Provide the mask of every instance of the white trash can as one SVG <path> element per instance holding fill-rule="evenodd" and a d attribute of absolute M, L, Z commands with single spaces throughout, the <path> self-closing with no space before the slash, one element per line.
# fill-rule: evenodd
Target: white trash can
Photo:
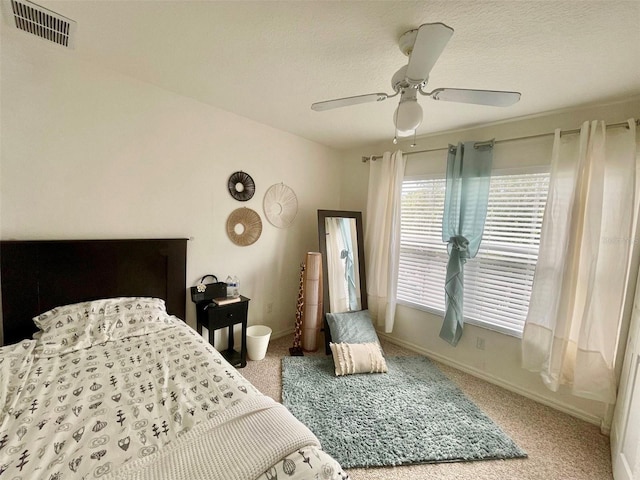
<path fill-rule="evenodd" d="M 247 328 L 246 338 L 247 342 L 247 352 L 249 359 L 254 361 L 261 360 L 265 357 L 272 329 L 263 325 L 254 325 Z"/>

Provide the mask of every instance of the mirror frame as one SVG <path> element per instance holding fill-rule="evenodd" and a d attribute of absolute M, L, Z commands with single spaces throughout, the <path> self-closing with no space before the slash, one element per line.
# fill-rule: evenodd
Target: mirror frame
<path fill-rule="evenodd" d="M 364 248 L 364 236 L 362 220 L 362 213 L 358 211 L 324 210 L 318 210 L 318 228 L 319 250 L 322 255 L 323 281 L 323 318 L 326 355 L 330 354 L 330 349 L 329 344 L 331 340 L 330 332 L 326 318 L 326 314 L 330 308 L 330 304 L 328 278 L 327 251 L 326 244 L 326 226 L 325 219 L 332 217 L 350 218 L 355 220 L 356 227 L 359 270 L 361 311 L 368 309 L 366 283 L 365 257 Z"/>

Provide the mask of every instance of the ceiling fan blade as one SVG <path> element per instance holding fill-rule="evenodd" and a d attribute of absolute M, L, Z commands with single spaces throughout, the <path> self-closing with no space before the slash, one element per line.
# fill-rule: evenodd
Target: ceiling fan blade
<path fill-rule="evenodd" d="M 384 93 L 374 93 L 370 94 L 349 97 L 313 103 L 311 109 L 315 111 L 322 111 L 337 108 L 376 101 L 382 101 L 388 98 L 388 95 Z"/>
<path fill-rule="evenodd" d="M 441 88 L 435 90 L 429 94 L 433 99 L 438 100 L 485 105 L 503 107 L 510 106 L 516 103 L 520 100 L 521 94 L 517 92 L 482 90 L 463 89 L 447 88 Z"/>
<path fill-rule="evenodd" d="M 441 23 L 422 24 L 418 30 L 413 48 L 411 52 L 407 69 L 406 75 L 409 80 L 416 83 L 420 83 L 424 81 L 428 78 L 429 74 L 454 32 L 453 28 Z"/>

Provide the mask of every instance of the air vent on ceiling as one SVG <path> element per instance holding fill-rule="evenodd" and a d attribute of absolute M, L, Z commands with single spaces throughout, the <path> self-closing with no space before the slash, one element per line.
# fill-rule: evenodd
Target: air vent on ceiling
<path fill-rule="evenodd" d="M 4 13 L 8 20 L 11 15 L 15 22 L 15 27 L 22 30 L 68 48 L 74 48 L 75 44 L 75 38 L 76 22 L 27 0 L 10 0 L 10 2 L 2 1 L 3 5 L 5 9 Z M 7 11 L 10 3 L 11 11 Z"/>

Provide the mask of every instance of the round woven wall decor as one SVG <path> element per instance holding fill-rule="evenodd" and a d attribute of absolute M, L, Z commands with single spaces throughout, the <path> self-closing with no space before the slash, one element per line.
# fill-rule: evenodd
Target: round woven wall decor
<path fill-rule="evenodd" d="M 244 207 L 234 210 L 228 217 L 226 226 L 228 236 L 233 243 L 240 246 L 247 246 L 256 242 L 260 236 L 262 231 L 262 222 L 258 213 L 251 209 Z"/>
<path fill-rule="evenodd" d="M 233 198 L 239 201 L 247 201 L 252 198 L 255 192 L 255 185 L 254 181 L 250 175 L 241 171 L 237 171 L 230 176 L 228 182 L 228 189 Z"/>
<path fill-rule="evenodd" d="M 263 207 L 266 218 L 274 226 L 280 228 L 284 228 L 291 225 L 296 216 L 298 208 L 297 198 L 294 191 L 282 183 L 271 185 L 265 194 L 263 201 Z"/>

